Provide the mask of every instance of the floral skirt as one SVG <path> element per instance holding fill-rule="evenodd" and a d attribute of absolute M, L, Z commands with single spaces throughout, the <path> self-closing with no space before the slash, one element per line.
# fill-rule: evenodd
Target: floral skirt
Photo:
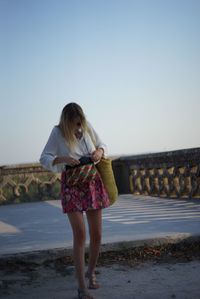
<path fill-rule="evenodd" d="M 105 188 L 101 178 L 99 174 L 96 175 L 95 179 L 89 182 L 79 186 L 70 187 L 66 185 L 65 176 L 64 170 L 61 175 L 61 201 L 63 213 L 66 213 L 78 211 L 82 212 L 84 211 L 100 209 L 108 207 L 110 204 L 107 192 Z"/>

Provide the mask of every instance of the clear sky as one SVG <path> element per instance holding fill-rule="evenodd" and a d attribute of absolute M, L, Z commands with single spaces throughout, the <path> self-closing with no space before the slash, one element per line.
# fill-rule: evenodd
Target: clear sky
<path fill-rule="evenodd" d="M 1 102 L 0 115 L 0 165 L 20 163 L 38 162 L 42 150 L 54 125 L 58 123 L 61 111 L 65 104 L 72 101 L 79 103 L 83 108 L 87 117 L 107 145 L 110 154 L 136 154 L 199 147 L 200 125 L 200 0 L 195 0 L 80 0 L 0 0 L 0 70 L 1 74 L 0 98 Z"/>

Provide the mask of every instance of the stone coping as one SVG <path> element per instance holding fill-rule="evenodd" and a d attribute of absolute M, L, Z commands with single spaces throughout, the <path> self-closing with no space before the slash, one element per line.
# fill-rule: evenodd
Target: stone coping
<path fill-rule="evenodd" d="M 178 235 L 170 236 L 153 238 L 141 240 L 127 241 L 123 241 L 111 243 L 102 244 L 101 246 L 100 253 L 113 252 L 119 252 L 124 250 L 141 248 L 139 249 L 143 250 L 145 248 L 149 247 L 153 248 L 161 246 L 165 246 L 175 244 L 179 244 L 180 246 L 185 245 L 191 245 L 194 243 L 200 244 L 200 235 L 182 234 L 176 234 Z M 52 261 L 61 258 L 69 257 L 73 257 L 73 251 L 72 247 L 64 247 L 60 248 L 57 248 L 18 253 L 14 254 L 4 254 L 0 256 L 0 264 L 11 263 L 16 263 L 23 260 L 23 263 L 29 263 L 29 262 L 33 263 L 42 264 L 50 260 Z M 85 249 L 86 255 L 89 251 L 89 247 L 90 246 L 86 245 L 86 251 Z"/>

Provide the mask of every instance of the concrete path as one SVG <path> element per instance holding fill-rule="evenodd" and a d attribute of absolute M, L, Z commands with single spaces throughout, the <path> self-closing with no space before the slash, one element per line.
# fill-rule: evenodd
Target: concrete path
<path fill-rule="evenodd" d="M 119 196 L 117 203 L 110 207 L 103 210 L 103 237 L 102 244 L 107 244 L 122 241 L 144 241 L 150 239 L 156 239 L 169 237 L 174 238 L 186 238 L 190 236 L 200 235 L 200 201 L 196 200 L 179 200 L 137 196 L 127 195 Z M 67 247 L 72 247 L 72 235 L 70 226 L 66 215 L 62 213 L 60 201 L 51 201 L 1 206 L 0 209 L 0 256 L 11 254 L 41 250 Z"/>
<path fill-rule="evenodd" d="M 36 299 L 40 298 L 47 299 L 77 299 L 77 283 L 75 279 L 74 266 L 48 266 L 44 263 L 38 264 L 34 271 L 29 269 L 29 263 L 25 263 L 25 253 L 30 253 L 27 260 L 34 263 L 34 257 L 38 258 L 37 250 L 41 258 L 45 249 L 49 249 L 43 257 L 50 261 L 54 251 L 58 254 L 60 249 L 63 255 L 63 248 L 72 248 L 72 235 L 67 216 L 62 213 L 60 201 L 41 202 L 4 206 L 0 207 L 0 258 L 8 256 L 9 263 L 0 270 L 0 297 L 6 299 Z M 175 241 L 193 236 L 200 236 L 200 201 L 176 200 L 127 195 L 119 196 L 117 203 L 108 209 L 103 210 L 103 248 L 122 242 L 124 246 L 132 242 L 143 245 L 152 240 L 166 240 L 171 239 Z M 101 284 L 101 288 L 91 292 L 95 299 L 166 299 L 170 298 L 183 299 L 200 299 L 199 271 L 200 263 L 199 259 L 188 262 L 182 262 L 177 259 L 173 263 L 163 262 L 159 264 L 149 261 L 145 262 L 139 261 L 132 266 L 115 262 L 98 268 L 99 273 L 97 277 Z M 13 261 L 16 253 L 22 254 L 14 267 Z"/>

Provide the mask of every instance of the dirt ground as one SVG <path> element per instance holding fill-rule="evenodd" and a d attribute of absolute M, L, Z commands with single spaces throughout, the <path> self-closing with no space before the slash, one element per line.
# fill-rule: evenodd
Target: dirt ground
<path fill-rule="evenodd" d="M 200 299 L 200 285 L 199 281 L 200 265 L 200 244 L 187 245 L 183 244 L 179 245 L 161 246 L 163 247 L 129 249 L 118 252 L 107 252 L 100 254 L 97 270 L 97 279 L 101 284 L 101 288 L 90 292 L 98 299 L 166 299 L 170 298 L 185 299 Z M 77 285 L 76 283 L 73 262 L 71 257 L 65 257 L 54 260 L 46 260 L 45 262 L 38 264 L 33 261 L 13 260 L 0 261 L 0 298 L 5 299 L 72 299 L 77 298 Z"/>

